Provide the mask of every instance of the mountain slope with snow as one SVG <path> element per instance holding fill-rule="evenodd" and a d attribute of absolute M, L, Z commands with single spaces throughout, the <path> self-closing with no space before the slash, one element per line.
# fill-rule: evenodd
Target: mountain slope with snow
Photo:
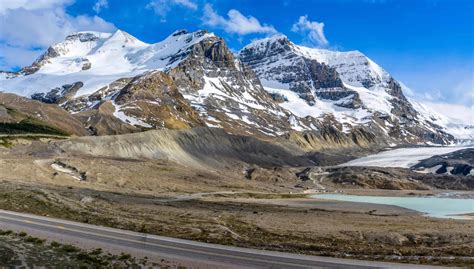
<path fill-rule="evenodd" d="M 177 31 L 162 41 L 154 44 L 147 44 L 118 29 L 116 33 L 81 32 L 70 35 L 63 41 L 52 46 L 31 65 L 16 73 L 0 71 L 0 91 L 10 92 L 44 102 L 58 104 L 72 113 L 82 121 L 92 135 L 125 133 L 160 128 L 176 129 L 203 126 L 222 128 L 232 133 L 263 137 L 293 137 L 292 132 L 302 133 L 302 137 L 296 136 L 300 143 L 320 143 L 315 141 L 331 141 L 349 146 L 355 144 L 448 143 L 453 139 L 428 118 L 421 118 L 414 107 L 404 96 L 400 85 L 383 69 L 359 52 L 338 52 L 306 48 L 294 45 L 285 36 L 278 36 L 254 42 L 243 49 L 237 57 L 228 49 L 223 39 L 205 31 L 188 32 L 184 30 Z"/>
<path fill-rule="evenodd" d="M 25 69 L 15 79 L 8 79 L 5 75 L 0 77 L 0 90 L 16 93 L 22 96 L 30 96 L 36 93 L 44 93 L 63 85 L 71 85 L 79 81 L 84 84 L 74 95 L 78 96 L 89 95 L 118 79 L 126 77 L 133 77 L 151 70 L 165 70 L 175 67 L 182 59 L 187 49 L 206 38 L 214 35 L 206 32 L 196 32 L 190 35 L 182 35 L 177 31 L 161 42 L 154 44 L 149 44 L 142 42 L 125 32 L 119 30 L 114 33 L 80 32 L 67 36 L 64 41 L 54 45 L 30 67 Z"/>
<path fill-rule="evenodd" d="M 281 106 L 300 116 L 310 116 L 318 118 L 330 114 L 348 129 L 358 126 L 371 126 L 380 132 L 410 143 L 414 143 L 427 140 L 436 143 L 446 143 L 452 139 L 438 123 L 416 109 L 413 103 L 405 97 L 402 90 L 404 86 L 393 78 L 382 68 L 362 53 L 357 51 L 342 52 L 311 48 L 295 45 L 285 36 L 279 35 L 255 41 L 242 49 L 239 53 L 239 58 L 254 69 L 266 90 L 282 99 Z"/>
<path fill-rule="evenodd" d="M 135 131 L 152 128 L 186 128 L 204 126 L 224 128 L 233 132 L 276 137 L 292 129 L 289 120 L 290 114 L 273 102 L 251 70 L 244 68 L 227 47 L 222 39 L 206 31 L 198 31 L 191 33 L 184 30 L 177 31 L 162 41 L 154 44 L 147 44 L 118 29 L 116 33 L 82 32 L 69 35 L 64 41 L 50 47 L 36 62 L 17 73 L 3 73 L 0 77 L 0 91 L 10 92 L 46 102 L 59 104 L 84 120 L 85 124 L 92 134 L 111 134 Z"/>

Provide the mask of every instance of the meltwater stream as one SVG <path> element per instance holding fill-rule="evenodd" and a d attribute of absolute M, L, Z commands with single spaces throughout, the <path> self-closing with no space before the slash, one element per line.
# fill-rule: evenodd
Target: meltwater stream
<path fill-rule="evenodd" d="M 345 201 L 351 202 L 368 203 L 398 206 L 418 211 L 432 217 L 442 218 L 465 219 L 473 219 L 468 216 L 463 216 L 463 214 L 474 213 L 474 199 L 451 198 L 429 197 L 400 197 L 378 196 L 363 196 L 355 195 L 333 194 L 316 194 L 311 196 L 312 198 Z"/>

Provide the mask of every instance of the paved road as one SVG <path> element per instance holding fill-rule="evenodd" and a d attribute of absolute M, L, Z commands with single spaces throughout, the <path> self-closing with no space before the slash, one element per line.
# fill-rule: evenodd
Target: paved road
<path fill-rule="evenodd" d="M 217 264 L 224 268 L 346 268 L 438 268 L 440 267 L 421 266 L 354 260 L 302 255 L 233 247 L 158 236 L 98 226 L 26 214 L 0 210 L 0 229 L 5 228 L 26 231 L 35 236 L 55 236 L 61 238 L 68 238 L 77 243 L 83 241 L 96 242 L 93 246 L 98 247 L 128 250 L 132 250 L 136 253 L 144 252 L 149 253 L 154 253 L 163 257 L 172 257 L 176 260 L 196 261 L 202 264 Z"/>

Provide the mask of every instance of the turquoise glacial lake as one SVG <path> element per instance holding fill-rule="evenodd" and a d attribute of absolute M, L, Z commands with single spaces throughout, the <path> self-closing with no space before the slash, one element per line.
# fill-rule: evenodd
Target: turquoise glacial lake
<path fill-rule="evenodd" d="M 453 198 L 431 197 L 401 197 L 379 196 L 366 196 L 337 194 L 316 194 L 311 196 L 312 198 L 345 201 L 350 202 L 367 203 L 398 206 L 421 212 L 430 217 L 442 218 L 465 219 L 473 219 L 468 216 L 460 216 L 461 214 L 474 213 L 474 199 Z"/>

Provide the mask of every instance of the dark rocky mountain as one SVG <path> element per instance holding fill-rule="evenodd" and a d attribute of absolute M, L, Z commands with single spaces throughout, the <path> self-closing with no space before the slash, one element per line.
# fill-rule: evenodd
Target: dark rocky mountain
<path fill-rule="evenodd" d="M 251 67 L 257 74 L 266 90 L 284 101 L 280 104 L 299 116 L 310 116 L 318 118 L 331 114 L 349 130 L 358 126 L 366 126 L 379 135 L 388 136 L 396 141 L 403 141 L 407 143 L 430 142 L 441 144 L 450 142 L 453 138 L 434 122 L 427 119 L 417 111 L 403 93 L 401 84 L 380 67 L 359 51 L 339 52 L 320 49 L 313 49 L 295 45 L 284 36 L 275 36 L 256 41 L 242 49 L 239 53 L 240 60 Z"/>
<path fill-rule="evenodd" d="M 427 159 L 421 161 L 411 168 L 414 170 L 423 173 L 429 173 L 446 175 L 450 175 L 469 176 L 474 175 L 474 148 L 469 148 L 442 155 L 436 155 Z M 474 184 L 474 181 L 471 183 Z"/>
<path fill-rule="evenodd" d="M 266 140 L 291 140 L 309 151 L 322 148 L 362 146 L 366 147 L 408 143 L 449 143 L 454 138 L 443 132 L 442 128 L 422 117 L 404 96 L 400 84 L 369 59 L 358 52 L 344 53 L 310 49 L 294 45 L 287 38 L 279 36 L 255 42 L 242 50 L 237 57 L 228 49 L 223 39 L 205 31 L 189 32 L 181 29 L 157 44 L 146 44 L 120 30 L 113 34 L 93 32 L 82 32 L 70 35 L 64 41 L 52 46 L 33 64 L 17 73 L 0 73 L 0 90 L 11 92 L 65 108 L 93 135 L 120 134 L 155 129 L 183 129 L 208 126 L 223 129 L 229 133 L 250 136 Z"/>

